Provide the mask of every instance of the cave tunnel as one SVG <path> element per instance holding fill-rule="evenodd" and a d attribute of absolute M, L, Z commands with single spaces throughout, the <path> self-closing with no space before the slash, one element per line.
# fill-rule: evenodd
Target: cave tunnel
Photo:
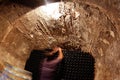
<path fill-rule="evenodd" d="M 58 64 L 54 75 L 54 80 L 120 80 L 120 0 L 64 0 L 8 0 L 0 0 L 0 80 L 37 80 L 40 75 L 37 68 L 42 66 L 42 60 L 46 57 L 41 53 L 46 49 L 50 49 L 56 46 L 61 47 L 63 51 L 64 58 L 61 63 Z"/>

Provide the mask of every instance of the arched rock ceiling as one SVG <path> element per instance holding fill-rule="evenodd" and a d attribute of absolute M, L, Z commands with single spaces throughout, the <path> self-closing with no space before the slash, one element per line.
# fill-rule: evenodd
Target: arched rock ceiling
<path fill-rule="evenodd" d="M 36 9 L 31 11 L 22 17 L 18 20 L 16 22 L 14 25 L 16 27 L 23 33 L 27 36 L 26 37 L 35 42 L 35 48 L 39 49 L 51 47 L 57 45 L 64 47 L 62 48 L 67 48 L 80 49 L 80 48 L 84 51 L 91 52 L 91 50 L 99 44 L 100 48 L 97 49 L 107 50 L 106 49 L 113 41 L 117 39 L 117 35 L 118 35 L 116 28 L 112 22 L 106 14 L 102 12 L 101 11 L 98 7 L 95 7 L 87 4 L 81 3 L 80 4 L 76 3 L 67 2 L 65 3 L 60 3 L 59 7 L 60 17 L 56 19 L 52 15 L 56 15 L 57 14 L 53 14 L 47 17 L 47 14 L 43 12 L 41 7 L 37 8 Z"/>
<path fill-rule="evenodd" d="M 65 49 L 81 49 L 86 52 L 90 52 L 94 56 L 96 61 L 95 66 L 95 80 L 119 80 L 120 78 L 120 70 L 119 72 L 120 61 L 119 54 L 120 50 L 119 48 L 120 40 L 119 35 L 120 37 L 120 23 L 119 25 L 120 18 L 119 14 L 120 16 L 119 0 L 102 0 L 104 1 L 98 0 L 75 0 L 76 3 L 68 2 L 61 4 L 63 8 L 59 7 L 60 11 L 61 9 L 60 15 L 61 16 L 54 19 L 55 15 L 52 15 L 52 17 L 47 16 L 46 14 L 41 11 L 40 7 L 33 9 L 20 5 L 18 6 L 17 4 L 9 5 L 0 7 L 0 24 L 2 25 L 0 28 L 0 55 L 4 57 L 1 57 L 0 60 L 7 61 L 12 64 L 19 67 L 24 68 L 25 63 L 29 56 L 31 50 L 34 49 L 39 49 L 50 48 L 54 46 L 58 45 Z M 15 60 L 18 63 L 14 63 Z"/>

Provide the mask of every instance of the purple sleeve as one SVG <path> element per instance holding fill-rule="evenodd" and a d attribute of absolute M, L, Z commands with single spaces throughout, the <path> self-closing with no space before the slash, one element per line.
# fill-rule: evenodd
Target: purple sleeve
<path fill-rule="evenodd" d="M 55 69 L 57 65 L 61 60 L 57 59 L 51 61 L 47 61 L 47 58 L 45 59 L 44 60 L 41 72 L 40 79 L 41 80 L 52 80 Z"/>

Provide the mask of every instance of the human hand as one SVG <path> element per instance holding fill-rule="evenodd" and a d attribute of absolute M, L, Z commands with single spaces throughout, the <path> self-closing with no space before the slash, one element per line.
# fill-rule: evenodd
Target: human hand
<path fill-rule="evenodd" d="M 48 58 L 45 58 L 43 64 L 43 66 L 49 67 L 53 67 L 57 65 L 63 58 L 64 57 L 62 51 L 63 50 L 59 47 L 55 47 L 53 50 L 53 51 L 50 52 Z M 47 59 L 50 57 L 53 57 L 54 56 L 56 52 L 58 52 L 58 56 L 54 58 L 51 60 Z"/>
<path fill-rule="evenodd" d="M 53 75 L 57 65 L 63 58 L 63 56 L 62 49 L 59 47 L 55 47 L 57 48 L 54 48 L 52 52 L 49 53 L 51 57 L 53 55 L 58 51 L 58 55 L 57 58 L 54 59 L 49 61 L 47 59 L 49 58 L 45 58 L 43 64 L 41 73 L 40 80 L 52 80 Z"/>

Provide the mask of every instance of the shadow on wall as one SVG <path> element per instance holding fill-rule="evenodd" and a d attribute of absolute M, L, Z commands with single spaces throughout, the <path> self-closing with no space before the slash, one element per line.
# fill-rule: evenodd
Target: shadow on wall
<path fill-rule="evenodd" d="M 64 58 L 62 62 L 58 64 L 58 65 L 55 72 L 54 79 L 52 80 L 94 80 L 94 65 L 95 61 L 93 57 L 94 56 L 92 56 L 88 53 L 83 52 L 76 50 L 78 51 L 71 51 L 65 50 L 63 51 L 64 55 Z M 42 53 L 44 53 L 44 51 L 35 50 L 34 49 L 31 53 L 30 57 L 27 62 L 26 65 L 25 69 L 32 72 L 33 74 L 33 80 L 39 80 L 40 73 L 39 70 L 42 66 L 42 62 L 45 57 Z"/>
<path fill-rule="evenodd" d="M 31 80 L 39 80 L 39 76 L 40 72 L 39 74 L 39 69 L 42 65 L 41 64 L 43 60 L 45 57 L 42 53 L 44 52 L 37 50 L 33 50 L 31 53 L 30 57 L 29 58 L 26 63 L 25 69 L 33 73 L 32 74 L 33 79 Z"/>

